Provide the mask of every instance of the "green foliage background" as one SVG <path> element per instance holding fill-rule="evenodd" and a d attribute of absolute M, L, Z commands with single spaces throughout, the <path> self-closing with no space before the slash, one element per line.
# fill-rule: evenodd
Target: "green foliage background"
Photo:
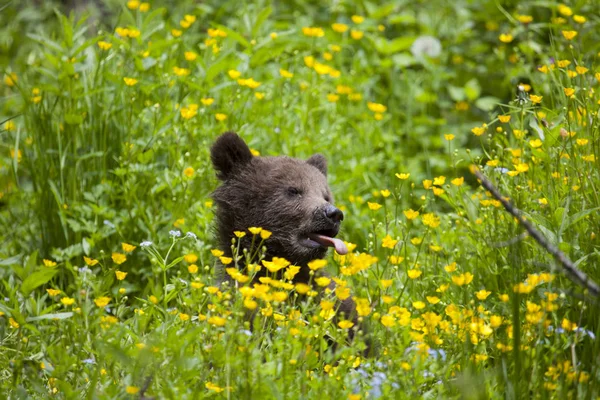
<path fill-rule="evenodd" d="M 599 305 L 561 274 L 553 260 L 488 196 L 468 169 L 476 164 L 547 238 L 596 281 L 600 281 L 598 267 L 600 132 L 598 124 L 599 12 L 594 2 L 397 1 L 385 3 L 361 1 L 319 2 L 155 1 L 148 3 L 107 1 L 70 7 L 56 2 L 7 2 L 0 11 L 0 66 L 3 77 L 0 107 L 0 220 L 5 233 L 0 243 L 0 386 L 11 397 L 118 397 L 145 394 L 159 398 L 237 397 L 294 398 L 499 397 L 598 398 Z M 363 322 L 374 344 L 372 353 L 364 356 L 364 334 L 350 344 L 345 341 L 345 330 L 323 316 L 319 298 L 303 300 L 288 288 L 285 302 L 256 297 L 261 309 L 249 336 L 246 297 L 236 288 L 212 288 L 215 265 L 211 193 L 217 185 L 207 152 L 212 142 L 227 129 L 237 131 L 260 155 L 285 155 L 306 158 L 317 152 L 325 154 L 330 166 L 329 182 L 346 216 L 342 235 L 363 257 L 329 259 L 329 272 L 346 282 L 354 297 L 367 299 L 370 309 Z M 172 238 L 172 229 L 194 233 L 195 238 Z M 335 350 L 326 345 L 325 335 L 341 343 Z M 456 283 L 467 273 L 474 275 L 471 283 Z M 417 219 L 406 218 L 409 209 L 421 212 Z M 138 245 L 145 240 L 154 243 L 144 252 Z M 261 83 L 255 89 L 239 78 Z M 423 216 L 439 218 L 439 227 Z M 121 242 L 138 246 L 128 252 Z M 219 327 L 214 316 L 228 321 Z M 502 317 L 498 327 L 491 317 Z"/>

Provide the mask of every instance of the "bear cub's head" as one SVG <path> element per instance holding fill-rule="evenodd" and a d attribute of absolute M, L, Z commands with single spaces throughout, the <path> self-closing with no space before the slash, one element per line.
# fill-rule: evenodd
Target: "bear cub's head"
<path fill-rule="evenodd" d="M 333 198 L 327 182 L 327 161 L 322 155 L 316 154 L 306 160 L 302 160 L 285 156 L 271 157 L 254 157 L 248 146 L 236 133 L 228 132 L 219 137 L 211 148 L 211 159 L 221 184 L 215 191 L 213 195 L 217 207 L 216 214 L 216 223 L 221 249 L 231 256 L 231 241 L 234 236 L 234 231 L 246 231 L 250 227 L 261 227 L 272 232 L 272 236 L 265 242 L 267 250 L 266 258 L 283 257 L 295 265 L 304 266 L 312 260 L 324 257 L 328 247 L 332 247 L 340 254 L 346 254 L 348 250 L 343 242 L 335 237 L 338 233 L 344 216 L 342 212 L 333 205 Z M 241 241 L 241 248 L 250 248 L 252 241 L 251 235 L 246 235 Z"/>

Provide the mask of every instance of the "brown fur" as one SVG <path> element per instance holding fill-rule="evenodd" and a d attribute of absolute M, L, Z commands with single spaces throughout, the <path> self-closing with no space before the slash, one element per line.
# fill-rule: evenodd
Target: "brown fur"
<path fill-rule="evenodd" d="M 235 231 L 247 231 L 248 227 L 261 227 L 272 232 L 272 236 L 265 242 L 266 248 L 265 259 L 270 260 L 274 257 L 281 257 L 302 268 L 293 281 L 306 283 L 310 279 L 308 262 L 326 257 L 327 247 L 308 248 L 302 245 L 300 240 L 310 232 L 327 231 L 333 236 L 339 231 L 340 221 L 328 217 L 326 210 L 332 210 L 333 197 L 327 182 L 327 161 L 322 155 L 316 154 L 306 160 L 302 160 L 285 156 L 271 157 L 253 157 L 245 142 L 235 133 L 229 132 L 220 136 L 211 148 L 211 159 L 219 177 L 222 182 L 213 194 L 216 205 L 216 227 L 221 250 L 228 256 L 232 256 L 231 246 Z M 354 303 L 350 298 L 340 303 L 340 310 L 349 317 L 354 314 Z M 241 241 L 241 248 L 250 249 L 252 242 L 252 235 L 247 234 Z"/>

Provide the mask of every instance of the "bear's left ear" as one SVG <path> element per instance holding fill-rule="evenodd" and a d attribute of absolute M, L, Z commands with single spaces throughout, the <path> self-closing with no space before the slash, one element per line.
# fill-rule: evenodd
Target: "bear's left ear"
<path fill-rule="evenodd" d="M 242 138 L 233 132 L 226 132 L 217 139 L 211 148 L 211 160 L 217 173 L 218 180 L 226 180 L 236 171 L 247 164 L 252 160 L 253 156 L 249 148 Z"/>
<path fill-rule="evenodd" d="M 315 167 L 320 171 L 324 174 L 323 175 L 327 176 L 327 162 L 324 156 L 320 154 L 316 154 L 312 156 L 305 162 Z"/>

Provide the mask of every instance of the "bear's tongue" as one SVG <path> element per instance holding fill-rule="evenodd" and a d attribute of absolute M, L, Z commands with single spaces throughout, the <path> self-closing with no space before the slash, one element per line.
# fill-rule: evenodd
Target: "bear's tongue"
<path fill-rule="evenodd" d="M 343 241 L 339 239 L 315 233 L 309 234 L 309 238 L 323 246 L 328 247 L 334 247 L 336 252 L 341 255 L 345 255 L 348 253 L 348 249 Z"/>

